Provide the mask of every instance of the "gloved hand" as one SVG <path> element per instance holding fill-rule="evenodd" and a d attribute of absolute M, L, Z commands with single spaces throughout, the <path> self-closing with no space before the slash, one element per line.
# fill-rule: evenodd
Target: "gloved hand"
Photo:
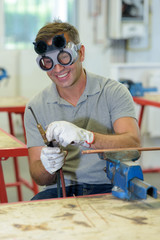
<path fill-rule="evenodd" d="M 70 144 L 76 144 L 81 145 L 86 147 L 90 147 L 90 143 L 91 145 L 94 141 L 94 134 L 91 132 L 84 129 L 80 128 L 73 124 L 69 122 L 63 121 L 56 121 L 49 124 L 49 125 L 46 132 L 46 136 L 48 140 L 48 141 L 52 141 L 54 139 L 61 145 L 64 147 L 65 147 Z"/>
<path fill-rule="evenodd" d="M 64 165 L 64 160 L 67 154 L 67 152 L 65 151 L 61 151 L 60 148 L 56 147 L 48 147 L 46 146 L 42 148 L 40 158 L 43 165 L 46 170 L 51 174 L 55 173 L 58 170 Z"/>

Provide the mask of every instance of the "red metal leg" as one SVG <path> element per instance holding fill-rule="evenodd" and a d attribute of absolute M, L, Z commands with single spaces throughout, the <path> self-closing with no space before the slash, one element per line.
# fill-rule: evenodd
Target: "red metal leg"
<path fill-rule="evenodd" d="M 12 116 L 10 112 L 8 112 L 9 125 L 10 129 L 10 133 L 14 136 L 15 136 L 14 131 L 13 125 Z"/>
<path fill-rule="evenodd" d="M 24 123 L 24 113 L 21 113 L 22 126 L 23 130 L 24 137 L 25 145 L 27 143 L 26 136 L 25 128 Z"/>
<path fill-rule="evenodd" d="M 33 179 L 32 182 L 33 185 L 32 189 L 35 195 L 38 194 L 39 190 L 38 186 L 34 181 Z"/>
<path fill-rule="evenodd" d="M 15 156 L 15 158 L 13 158 L 14 167 L 16 182 L 19 182 L 20 180 L 19 168 L 18 164 L 18 160 Z M 10 112 L 8 112 L 9 124 L 10 129 L 10 133 L 14 136 L 15 136 L 14 131 L 12 116 Z M 15 183 L 16 188 L 17 186 L 17 193 L 19 202 L 20 201 L 22 201 L 22 193 L 21 184 L 17 184 L 17 185 Z"/>
<path fill-rule="evenodd" d="M 143 119 L 144 107 L 146 106 L 142 105 L 141 104 L 141 108 L 138 122 L 139 128 L 141 128 L 142 120 Z"/>
<path fill-rule="evenodd" d="M 4 178 L 2 166 L 1 159 L 0 162 L 0 202 L 3 203 L 8 203 L 8 200 L 6 190 Z"/>
<path fill-rule="evenodd" d="M 14 163 L 14 167 L 16 182 L 19 183 L 20 183 L 20 176 L 19 169 L 18 158 L 16 157 L 13 158 Z M 15 187 L 17 187 L 17 192 L 19 202 L 20 201 L 22 201 L 22 189 L 21 184 L 19 184 Z"/>

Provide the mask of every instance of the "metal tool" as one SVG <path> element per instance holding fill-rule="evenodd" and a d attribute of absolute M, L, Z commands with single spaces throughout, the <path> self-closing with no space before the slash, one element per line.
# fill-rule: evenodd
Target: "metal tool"
<path fill-rule="evenodd" d="M 149 184 L 143 181 L 143 173 L 141 167 L 135 162 L 140 156 L 139 152 L 137 150 L 117 151 L 101 151 L 101 153 L 100 150 L 98 152 L 101 159 L 107 160 L 106 161 L 106 172 L 107 176 L 111 181 L 113 185 L 112 191 L 112 195 L 121 199 L 133 200 L 138 199 L 146 199 L 148 194 L 149 195 L 153 197 L 157 199 L 157 189 Z M 84 154 L 90 152 L 88 151 L 83 151 L 82 153 Z M 95 152 L 93 153 L 96 153 L 96 149 Z"/>
<path fill-rule="evenodd" d="M 44 141 L 45 145 L 47 145 L 49 147 L 60 147 L 58 142 L 55 140 L 50 141 L 52 142 L 48 142 L 48 140 L 47 140 L 45 131 L 41 125 L 38 121 L 35 115 L 35 114 L 30 106 L 27 108 L 30 109 L 32 113 L 37 124 L 37 127 Z M 63 173 L 62 168 L 56 172 L 57 176 L 57 194 L 60 199 L 60 179 L 62 184 L 62 189 L 63 197 L 66 197 L 65 186 Z"/>
<path fill-rule="evenodd" d="M 130 80 L 121 80 L 118 82 L 125 84 L 123 85 L 127 85 L 126 86 L 130 92 L 132 96 L 144 96 L 144 93 L 147 92 L 153 92 L 158 91 L 157 87 L 143 87 L 142 83 L 140 82 L 136 82 L 136 83 Z"/>
<path fill-rule="evenodd" d="M 32 115 L 33 115 L 35 120 L 37 124 L 37 127 L 44 141 L 44 143 L 48 146 L 53 144 L 50 142 L 49 143 L 46 137 L 46 134 L 44 130 L 41 125 L 41 123 L 40 125 L 31 107 L 29 105 L 28 110 L 29 108 L 32 113 Z"/>

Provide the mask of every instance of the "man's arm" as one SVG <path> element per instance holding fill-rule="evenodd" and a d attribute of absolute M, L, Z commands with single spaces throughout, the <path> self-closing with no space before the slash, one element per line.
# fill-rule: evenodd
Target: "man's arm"
<path fill-rule="evenodd" d="M 44 185 L 48 185 L 52 184 L 55 180 L 56 176 L 56 174 L 53 174 L 53 175 L 48 172 L 47 172 L 42 163 L 40 159 L 41 153 L 41 151 L 43 147 L 42 146 L 40 147 L 32 147 L 28 149 L 29 155 L 30 169 L 30 173 L 32 177 L 37 184 L 42 186 Z"/>
<path fill-rule="evenodd" d="M 113 125 L 115 133 L 114 135 L 105 135 L 97 133 L 94 133 L 95 137 L 94 139 L 94 143 L 92 144 L 91 145 L 92 148 L 97 149 L 123 148 L 130 147 L 140 147 L 141 144 L 139 127 L 138 126 L 137 122 L 134 118 L 128 117 L 124 117 L 116 120 Z"/>
<path fill-rule="evenodd" d="M 91 147 L 95 149 L 116 148 L 133 147 L 140 147 L 140 137 L 139 128 L 137 122 L 134 118 L 128 117 L 123 117 L 116 120 L 113 125 L 114 130 L 115 134 L 102 134 L 94 132 L 91 132 L 87 130 L 80 128 L 73 124 L 65 121 L 60 121 L 52 122 L 48 127 L 46 132 L 46 136 L 49 142 L 55 138 L 57 142 L 61 145 L 65 147 L 70 144 L 82 145 L 83 146 L 87 147 Z"/>

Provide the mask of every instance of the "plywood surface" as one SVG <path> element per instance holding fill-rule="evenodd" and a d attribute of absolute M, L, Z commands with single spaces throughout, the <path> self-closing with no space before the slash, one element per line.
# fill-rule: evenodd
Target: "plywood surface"
<path fill-rule="evenodd" d="M 16 97 L 0 97 L 0 108 L 5 107 L 14 107 L 25 106 L 28 101 L 26 98 L 22 97 L 18 97 L 20 96 Z"/>
<path fill-rule="evenodd" d="M 111 240 L 138 239 L 138 240 L 145 239 L 160 240 L 160 200 L 149 198 L 147 200 L 130 202 L 121 200 L 113 197 L 112 195 L 101 195 L 82 198 L 75 198 L 57 199 L 45 201 L 36 201 L 12 204 L 0 204 L 0 239 L 33 240 L 38 240 L 43 239 L 48 240 L 52 239 L 61 240 L 71 239 L 82 240 L 102 240 L 107 239 Z"/>
<path fill-rule="evenodd" d="M 146 100 L 157 102 L 160 102 L 160 94 L 146 94 L 142 97 Z"/>
<path fill-rule="evenodd" d="M 4 132 L 0 129 L 0 149 L 16 148 L 20 148 L 23 147 L 23 148 L 25 147 L 21 145 L 23 144 L 18 141 L 20 140 L 17 140 L 13 137 L 12 137 L 6 133 Z"/>

